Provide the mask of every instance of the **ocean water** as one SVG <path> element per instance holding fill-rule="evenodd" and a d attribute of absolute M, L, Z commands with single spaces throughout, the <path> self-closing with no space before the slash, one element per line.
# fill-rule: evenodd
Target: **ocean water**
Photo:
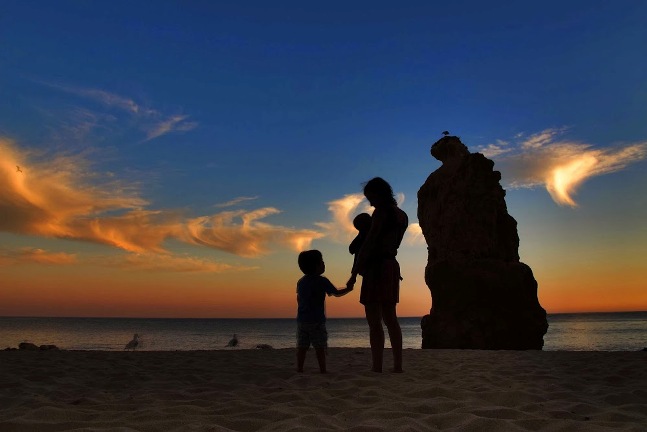
<path fill-rule="evenodd" d="M 276 348 L 291 348 L 295 346 L 295 334 L 296 324 L 294 319 L 159 319 L 137 318 L 74 318 L 0 317 L 0 349 L 7 347 L 17 347 L 20 342 L 30 342 L 37 345 L 53 344 L 62 349 L 77 350 L 122 350 L 135 333 L 140 335 L 143 350 L 208 350 L 231 349 L 225 347 L 233 334 L 237 334 L 239 345 L 236 349 L 255 349 L 258 344 L 266 344 Z M 544 338 L 544 350 L 595 351 L 636 351 L 647 347 L 647 312 L 554 314 L 548 315 L 549 329 Z M 328 319 L 329 347 L 369 347 L 367 323 L 363 318 Z M 405 349 L 419 349 L 421 345 L 420 318 L 400 318 L 403 335 L 403 345 Z"/>

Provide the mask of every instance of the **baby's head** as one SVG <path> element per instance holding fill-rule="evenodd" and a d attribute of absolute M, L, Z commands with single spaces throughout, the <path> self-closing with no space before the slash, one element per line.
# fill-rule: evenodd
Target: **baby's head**
<path fill-rule="evenodd" d="M 323 274 L 325 270 L 325 266 L 321 252 L 317 250 L 308 250 L 300 253 L 298 257 L 298 265 L 302 272 L 306 275 L 319 275 Z"/>
<path fill-rule="evenodd" d="M 372 220 L 371 216 L 367 213 L 361 213 L 353 219 L 353 224 L 356 229 L 360 232 L 365 232 L 369 230 L 371 226 Z"/>

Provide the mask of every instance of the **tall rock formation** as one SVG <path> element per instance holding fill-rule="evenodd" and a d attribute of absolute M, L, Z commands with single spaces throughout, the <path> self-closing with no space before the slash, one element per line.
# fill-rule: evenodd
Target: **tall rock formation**
<path fill-rule="evenodd" d="M 418 219 L 428 246 L 428 261 L 425 271 L 425 281 L 431 292 L 432 306 L 430 314 L 422 318 L 423 348 L 498 349 L 542 349 L 544 336 L 548 327 L 545 311 L 538 302 L 536 281 L 530 267 L 519 261 L 517 223 L 508 213 L 505 201 L 505 192 L 500 185 L 501 174 L 493 169 L 494 163 L 479 153 L 470 153 L 457 136 L 445 136 L 431 146 L 431 155 L 442 162 L 442 166 L 432 173 L 418 192 Z"/>

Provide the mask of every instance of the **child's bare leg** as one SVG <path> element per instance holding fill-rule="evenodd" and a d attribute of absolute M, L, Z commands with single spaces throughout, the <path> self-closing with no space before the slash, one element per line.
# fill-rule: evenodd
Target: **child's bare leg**
<path fill-rule="evenodd" d="M 299 347 L 297 349 L 297 371 L 299 372 L 303 372 L 303 368 L 307 351 L 309 349 L 305 348 Z"/>
<path fill-rule="evenodd" d="M 326 366 L 326 356 L 325 347 L 315 347 L 315 350 L 321 374 L 322 373 L 327 373 Z"/>

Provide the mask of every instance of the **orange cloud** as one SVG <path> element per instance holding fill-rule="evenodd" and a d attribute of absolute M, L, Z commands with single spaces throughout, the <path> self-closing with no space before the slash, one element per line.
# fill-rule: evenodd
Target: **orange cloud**
<path fill-rule="evenodd" d="M 323 237 L 323 233 L 314 230 L 290 228 L 263 222 L 265 218 L 281 211 L 270 207 L 249 211 L 227 211 L 208 216 L 186 219 L 177 211 L 144 209 L 148 202 L 117 182 L 96 183 L 88 168 L 89 163 L 81 158 L 56 156 L 50 161 L 33 161 L 29 154 L 20 151 L 13 142 L 0 138 L 0 215 L 0 231 L 93 242 L 113 246 L 133 253 L 164 252 L 163 242 L 171 238 L 194 244 L 202 245 L 246 257 L 254 257 L 268 253 L 276 246 L 287 247 L 297 251 L 309 247 L 312 240 Z"/>
<path fill-rule="evenodd" d="M 76 263 L 77 261 L 76 255 L 60 252 L 51 252 L 37 248 L 22 248 L 19 250 L 0 250 L 0 266 L 35 263 L 49 265 L 67 265 Z"/>
<path fill-rule="evenodd" d="M 405 243 L 412 246 L 417 245 L 422 245 L 426 244 L 422 231 L 421 227 L 420 227 L 419 223 L 410 223 L 405 234 L 403 241 Z"/>
<path fill-rule="evenodd" d="M 99 187 L 89 184 L 88 163 L 81 158 L 58 156 L 47 162 L 31 161 L 29 155 L 16 149 L 12 142 L 0 138 L 0 213 L 4 216 L 0 220 L 0 230 L 18 233 L 40 235 L 51 237 L 72 238 L 79 237 L 70 224 L 80 218 L 99 214 L 109 211 L 139 208 L 146 204 L 144 200 L 128 192 L 116 182 Z"/>
<path fill-rule="evenodd" d="M 348 194 L 341 198 L 328 203 L 328 209 L 331 215 L 331 221 L 327 222 L 319 222 L 315 224 L 323 229 L 327 237 L 339 242 L 348 242 L 358 233 L 353 224 L 353 220 L 356 215 L 360 213 L 367 213 L 372 214 L 373 209 L 365 199 L 364 194 L 358 193 L 356 194 Z M 424 244 L 424 238 L 420 227 L 418 223 L 411 223 L 405 233 L 404 242 L 409 245 L 415 245 Z M 405 194 L 399 193 L 396 196 L 396 200 L 399 206 L 405 201 Z"/>
<path fill-rule="evenodd" d="M 592 177 L 619 171 L 631 164 L 644 159 L 647 154 L 647 142 L 640 142 L 608 149 L 596 149 L 590 144 L 566 141 L 556 141 L 556 137 L 564 130 L 549 129 L 529 137 L 516 146 L 504 148 L 501 141 L 496 145 L 490 145 L 479 149 L 487 156 L 494 156 L 504 154 L 498 162 L 504 177 L 511 187 L 527 187 L 544 186 L 557 204 L 571 206 L 577 205 L 573 197 L 579 186 Z"/>
<path fill-rule="evenodd" d="M 255 270 L 259 267 L 232 265 L 215 261 L 206 260 L 188 256 L 176 256 L 165 254 L 129 254 L 116 257 L 104 258 L 93 260 L 92 264 L 103 266 L 123 268 L 129 270 L 152 271 L 156 272 L 163 271 L 169 272 L 206 273 L 220 273 L 238 271 L 246 271 Z"/>
<path fill-rule="evenodd" d="M 184 240 L 192 243 L 209 246 L 245 257 L 252 257 L 262 255 L 269 252 L 268 246 L 272 243 L 277 243 L 288 247 L 296 251 L 307 249 L 313 240 L 323 237 L 325 234 L 312 230 L 290 228 L 268 224 L 259 220 L 274 214 L 281 213 L 278 209 L 268 207 L 252 211 L 226 211 L 215 215 L 195 218 L 188 221 L 186 225 L 187 235 Z"/>
<path fill-rule="evenodd" d="M 328 202 L 328 209 L 331 214 L 331 221 L 327 222 L 319 222 L 315 224 L 323 229 L 328 237 L 337 241 L 345 242 L 353 238 L 357 232 L 352 223 L 353 217 L 362 212 L 372 213 L 372 210 L 362 193 L 355 194 L 349 194 L 339 199 Z"/>

